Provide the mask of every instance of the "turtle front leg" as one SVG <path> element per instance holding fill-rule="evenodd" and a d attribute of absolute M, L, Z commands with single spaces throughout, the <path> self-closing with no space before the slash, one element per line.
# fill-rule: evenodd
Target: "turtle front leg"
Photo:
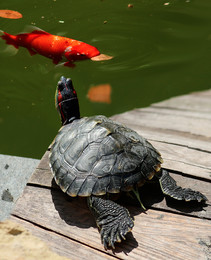
<path fill-rule="evenodd" d="M 201 193 L 197 191 L 195 191 L 189 188 L 184 188 L 177 186 L 177 185 L 176 181 L 172 178 L 166 170 L 161 170 L 161 175 L 159 176 L 159 180 L 162 191 L 164 194 L 169 196 L 173 198 L 178 200 L 193 201 L 199 201 L 197 202 L 207 201 L 207 200 L 206 196 Z"/>
<path fill-rule="evenodd" d="M 100 197 L 94 196 L 90 196 L 92 197 L 88 197 L 88 205 L 94 216 L 96 221 L 96 223 L 99 228 L 101 236 L 101 240 L 106 250 L 108 246 L 112 246 L 112 248 L 115 248 L 114 243 L 117 242 L 121 242 L 122 239 L 125 239 L 125 235 L 129 232 L 130 232 L 134 225 L 133 221 L 127 209 L 110 200 L 107 200 Z"/>

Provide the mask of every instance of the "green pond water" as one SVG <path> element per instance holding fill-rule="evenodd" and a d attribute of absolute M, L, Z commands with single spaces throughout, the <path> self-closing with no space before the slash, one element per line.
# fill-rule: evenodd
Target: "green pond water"
<path fill-rule="evenodd" d="M 103 53 L 114 56 L 112 60 L 100 62 L 96 62 L 89 60 L 77 62 L 74 69 L 67 67 L 53 65 L 51 60 L 39 55 L 31 56 L 25 48 L 20 48 L 17 54 L 7 50 L 7 46 L 4 41 L 0 39 L 0 149 L 0 153 L 27 157 L 40 158 L 43 154 L 55 136 L 60 126 L 60 120 L 54 106 L 54 96 L 57 82 L 61 76 L 71 77 L 78 94 L 82 116 L 89 116 L 97 114 L 103 114 L 109 116 L 136 108 L 144 107 L 170 97 L 196 91 L 211 88 L 211 0 L 173 0 L 169 1 L 153 0 L 65 0 L 12 0 L 10 1 L 1 1 L 0 9 L 7 9 L 19 11 L 23 15 L 22 19 L 15 20 L 0 18 L 0 30 L 13 34 L 22 33 L 27 25 L 34 25 L 52 34 L 60 35 L 83 41 L 96 47 Z M 91 86 L 108 83 L 112 86 L 111 104 L 93 103 L 87 97 L 88 90 Z M 128 4 L 133 4 L 133 8 L 128 8 Z"/>

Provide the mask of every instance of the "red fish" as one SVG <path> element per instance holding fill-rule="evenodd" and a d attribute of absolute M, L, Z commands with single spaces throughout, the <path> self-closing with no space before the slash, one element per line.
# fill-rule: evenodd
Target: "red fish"
<path fill-rule="evenodd" d="M 64 57 L 71 63 L 77 60 L 91 59 L 96 60 L 107 60 L 113 58 L 104 54 L 100 54 L 99 50 L 95 47 L 80 41 L 79 41 L 65 37 L 57 36 L 41 30 L 35 30 L 30 33 L 25 33 L 14 35 L 9 34 L 5 32 L 0 37 L 5 40 L 7 44 L 13 45 L 18 50 L 19 46 L 27 48 L 31 55 L 39 54 L 52 59 L 54 64 L 58 64 Z"/>

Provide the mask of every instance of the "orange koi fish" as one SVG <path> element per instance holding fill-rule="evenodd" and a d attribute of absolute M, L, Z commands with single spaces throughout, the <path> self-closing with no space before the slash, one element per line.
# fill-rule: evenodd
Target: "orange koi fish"
<path fill-rule="evenodd" d="M 54 64 L 58 64 L 64 57 L 68 61 L 66 65 L 73 62 L 78 60 L 91 59 L 96 61 L 101 60 L 107 60 L 113 58 L 104 54 L 100 54 L 99 50 L 95 47 L 80 41 L 72 39 L 65 37 L 53 35 L 47 32 L 40 30 L 35 30 L 30 33 L 23 33 L 15 35 L 12 35 L 5 32 L 0 37 L 5 40 L 7 44 L 13 45 L 18 50 L 19 46 L 27 48 L 31 55 L 39 54 L 52 59 Z"/>

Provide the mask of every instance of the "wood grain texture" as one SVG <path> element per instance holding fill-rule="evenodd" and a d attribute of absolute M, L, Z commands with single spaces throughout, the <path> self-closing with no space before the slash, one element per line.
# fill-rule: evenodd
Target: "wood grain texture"
<path fill-rule="evenodd" d="M 145 109 L 138 109 L 118 115 L 113 116 L 112 119 L 117 121 L 133 129 L 150 141 L 156 149 L 160 151 L 164 160 L 163 167 L 171 169 L 195 176 L 211 180 L 211 112 L 202 118 L 204 114 L 200 113 L 194 113 L 191 111 L 186 111 L 180 110 L 149 107 Z"/>
<path fill-rule="evenodd" d="M 145 215 L 139 208 L 130 206 L 128 209 L 135 219 L 135 225 L 132 232 L 127 236 L 127 240 L 117 246 L 116 250 L 112 253 L 111 249 L 107 251 L 110 255 L 114 255 L 122 259 L 203 259 L 207 259 L 208 253 L 205 245 L 209 239 L 209 230 L 211 230 L 211 221 L 164 212 L 153 210 L 148 210 Z M 95 225 L 94 220 L 86 204 L 86 200 L 79 198 L 71 199 L 60 191 L 28 186 L 25 190 L 23 195 L 18 201 L 14 210 L 14 215 L 36 224 L 44 228 L 75 241 L 96 249 L 104 253 L 104 249 L 100 241 L 100 236 Z"/>
<path fill-rule="evenodd" d="M 111 256 L 106 253 L 107 252 L 102 252 L 97 250 L 93 250 L 93 249 L 75 241 L 67 237 L 57 233 L 51 230 L 46 230 L 46 229 L 24 220 L 14 216 L 12 216 L 11 219 L 16 222 L 17 222 L 23 226 L 30 231 L 33 235 L 38 237 L 44 241 L 51 249 L 51 250 L 60 255 L 68 258 L 73 260 L 84 259 L 95 259 L 99 260 L 108 259 L 116 259 L 116 257 Z"/>
<path fill-rule="evenodd" d="M 31 178 L 23 194 L 17 202 L 13 212 L 13 218 L 19 221 L 35 234 L 44 240 L 58 253 L 72 259 L 77 259 L 79 249 L 80 259 L 92 258 L 97 259 L 136 259 L 163 260 L 170 259 L 174 260 L 183 259 L 191 260 L 195 259 L 204 260 L 211 259 L 211 155 L 211 90 L 199 92 L 177 97 L 154 104 L 147 108 L 137 109 L 111 117 L 115 120 L 133 129 L 146 138 L 160 151 L 164 160 L 163 167 L 167 169 L 180 186 L 195 189 L 206 195 L 208 199 L 206 206 L 195 203 L 178 202 L 170 198 L 165 198 L 156 183 L 146 184 L 140 190 L 141 200 L 148 210 L 144 214 L 136 201 L 127 196 L 121 196 L 118 202 L 128 208 L 135 221 L 133 231 L 127 235 L 127 239 L 117 246 L 115 250 L 105 251 L 100 241 L 100 236 L 93 218 L 87 206 L 85 198 L 71 198 L 62 192 L 52 179 L 52 175 L 49 166 L 49 150 L 45 153 L 40 163 Z"/>
<path fill-rule="evenodd" d="M 141 197 L 143 202 L 145 206 L 149 207 L 153 207 L 159 209 L 164 209 L 173 212 L 177 212 L 184 213 L 189 215 L 201 217 L 211 219 L 211 205 L 208 203 L 204 211 L 201 207 L 196 207 L 196 209 L 189 207 L 190 204 L 182 203 L 181 202 L 177 203 L 175 200 L 171 200 L 167 199 L 168 205 L 170 202 L 170 206 L 168 206 L 164 197 L 161 193 L 159 187 L 155 187 L 155 185 L 148 184 L 146 187 L 144 186 L 139 189 L 141 193 Z M 60 188 L 56 185 L 54 181 L 52 183 L 52 174 L 48 162 L 49 150 L 44 155 L 40 163 L 35 171 L 31 177 L 28 184 L 34 184 L 45 187 L 51 188 L 51 187 L 59 190 Z M 180 186 L 193 189 L 193 190 L 197 190 L 203 193 L 207 197 L 210 202 L 211 200 L 211 185 L 209 181 L 208 182 L 201 180 L 195 179 L 170 172 L 171 176 L 175 179 Z"/>
<path fill-rule="evenodd" d="M 186 110 L 191 111 L 197 112 L 200 111 L 204 113 L 210 113 L 211 109 L 211 105 L 210 101 L 211 97 L 211 90 L 207 90 L 207 91 L 198 92 L 194 92 L 187 95 L 180 96 L 171 98 L 158 103 L 152 105 L 152 106 L 159 107 L 165 107 L 169 108 Z"/>
<path fill-rule="evenodd" d="M 208 145 L 211 141 L 211 116 L 209 113 L 207 118 L 203 118 L 204 113 L 194 117 L 190 115 L 196 115 L 192 112 L 179 111 L 171 109 L 164 109 L 149 107 L 150 108 L 137 109 L 117 115 L 110 117 L 113 119 L 127 125 L 132 128 L 136 128 L 135 131 L 139 130 L 141 135 L 148 135 L 148 132 L 160 141 L 168 142 L 168 139 L 174 138 L 176 140 L 175 144 L 180 144 L 180 140 L 182 137 L 182 145 L 190 146 L 192 148 L 200 148 L 200 145 L 202 145 L 201 149 L 206 151 L 211 152 L 210 146 Z M 163 140 L 160 140 L 160 133 L 161 135 Z M 173 141 L 169 141 L 170 142 L 174 143 Z"/>

